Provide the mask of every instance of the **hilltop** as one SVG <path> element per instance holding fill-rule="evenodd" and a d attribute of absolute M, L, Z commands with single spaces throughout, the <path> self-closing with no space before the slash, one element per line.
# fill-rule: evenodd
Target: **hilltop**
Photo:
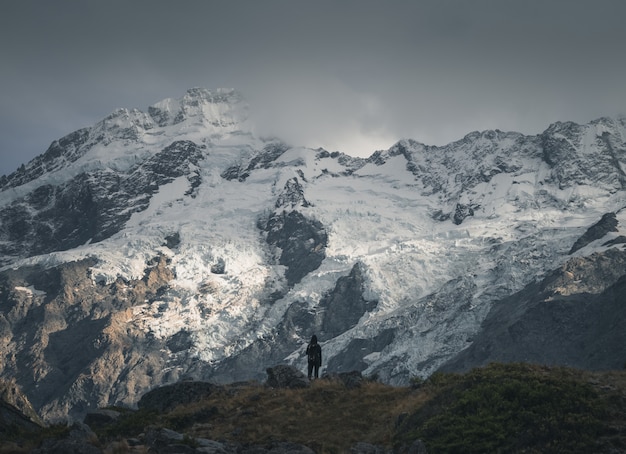
<path fill-rule="evenodd" d="M 91 413 L 86 417 L 94 432 L 84 425 L 76 424 L 70 428 L 53 426 L 35 433 L 17 432 L 9 435 L 0 452 L 29 452 L 37 442 L 41 447 L 32 452 L 57 452 L 79 444 L 92 452 L 225 453 L 442 453 L 521 452 L 562 453 L 614 453 L 626 450 L 626 371 L 587 372 L 569 368 L 495 363 L 463 374 L 437 372 L 426 380 L 415 378 L 410 386 L 396 387 L 361 377 L 358 373 L 333 376 L 292 388 L 271 386 L 267 383 L 247 382 L 219 385 L 203 382 L 183 382 L 154 390 L 143 397 L 138 409 L 110 408 Z"/>

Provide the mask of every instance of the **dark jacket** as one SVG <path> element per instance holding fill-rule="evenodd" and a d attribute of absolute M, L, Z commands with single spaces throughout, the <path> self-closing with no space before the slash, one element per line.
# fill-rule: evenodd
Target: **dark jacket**
<path fill-rule="evenodd" d="M 316 343 L 310 343 L 307 347 L 306 352 L 309 364 L 318 365 L 316 366 L 321 366 L 322 362 L 322 357 L 321 346 Z"/>

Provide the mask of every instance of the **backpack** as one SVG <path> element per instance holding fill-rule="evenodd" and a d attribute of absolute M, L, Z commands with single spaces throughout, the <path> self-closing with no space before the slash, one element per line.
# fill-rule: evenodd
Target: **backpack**
<path fill-rule="evenodd" d="M 309 345 L 307 349 L 308 358 L 308 362 L 311 363 L 315 364 L 319 364 L 320 360 L 320 353 L 321 347 L 320 349 L 319 344 L 315 344 L 313 345 Z"/>

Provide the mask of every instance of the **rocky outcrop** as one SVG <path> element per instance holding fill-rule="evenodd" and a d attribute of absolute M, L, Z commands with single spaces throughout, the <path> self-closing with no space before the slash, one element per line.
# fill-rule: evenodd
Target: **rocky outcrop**
<path fill-rule="evenodd" d="M 160 383 L 163 378 L 163 344 L 126 325 L 131 308 L 161 294 L 173 276 L 165 257 L 160 256 L 147 266 L 144 277 L 134 282 L 95 283 L 90 276 L 90 267 L 96 263 L 92 260 L 68 263 L 49 269 L 36 267 L 0 272 L 0 290 L 6 309 L 0 316 L 0 343 L 2 350 L 15 352 L 5 357 L 2 374 L 15 377 L 38 413 L 48 420 L 83 417 L 84 412 L 114 395 L 121 401 L 132 402 L 153 383 Z M 26 348 L 33 344 L 37 348 Z"/>
<path fill-rule="evenodd" d="M 569 252 L 570 255 L 594 241 L 603 238 L 608 232 L 618 232 L 617 226 L 618 224 L 615 213 L 605 213 L 598 222 L 590 227 L 573 245 Z"/>
<path fill-rule="evenodd" d="M 189 382 L 179 382 L 171 385 L 161 386 L 148 392 L 142 396 L 137 405 L 140 409 L 151 410 L 159 412 L 170 411 L 179 405 L 184 405 L 201 400 L 202 398 L 210 395 L 216 391 L 219 387 L 214 384 L 206 382 L 197 382 L 191 381 Z"/>
<path fill-rule="evenodd" d="M 74 248 L 89 242 L 100 242 L 120 231 L 133 213 L 146 210 L 153 195 L 163 186 L 184 175 L 189 181 L 188 195 L 192 196 L 200 183 L 200 176 L 192 170 L 204 156 L 204 148 L 190 141 L 175 141 L 160 152 L 126 173 L 114 173 L 109 170 L 95 171 L 79 174 L 67 182 L 57 185 L 46 184 L 38 187 L 23 197 L 19 198 L 0 211 L 0 256 L 19 256 L 26 257 Z"/>
<path fill-rule="evenodd" d="M 304 189 L 297 178 L 295 177 L 290 179 L 286 182 L 283 190 L 276 200 L 275 207 L 277 209 L 289 210 L 297 207 L 301 207 L 305 208 L 311 206 L 304 196 Z"/>
<path fill-rule="evenodd" d="M 4 190 L 22 185 L 34 180 L 48 172 L 52 172 L 60 169 L 69 162 L 74 162 L 86 153 L 89 149 L 86 145 L 89 138 L 90 128 L 84 128 L 67 135 L 60 139 L 53 141 L 49 147 L 42 155 L 38 156 L 28 163 L 28 166 L 24 166 L 7 176 L 0 177 L 0 190 Z"/>
<path fill-rule="evenodd" d="M 398 329 L 390 328 L 381 331 L 378 335 L 368 338 L 361 338 L 359 337 L 351 339 L 347 346 L 339 353 L 328 360 L 328 369 L 342 373 L 350 371 L 363 371 L 367 369 L 368 365 L 364 358 L 372 353 L 381 351 L 386 347 L 392 344 Z"/>
<path fill-rule="evenodd" d="M 26 431 L 40 429 L 43 425 L 43 423 L 35 411 L 28 399 L 19 389 L 16 383 L 0 380 L 0 434 L 18 428 Z"/>
<path fill-rule="evenodd" d="M 304 373 L 292 366 L 288 365 L 278 365 L 273 367 L 267 368 L 267 373 L 268 377 L 266 382 L 268 386 L 276 388 L 305 388 L 311 385 Z"/>
<path fill-rule="evenodd" d="M 555 183 L 562 189 L 578 185 L 591 184 L 612 191 L 623 189 L 626 179 L 620 163 L 623 158 L 621 150 L 624 144 L 610 137 L 608 130 L 621 127 L 618 123 L 612 120 L 600 118 L 589 125 L 581 125 L 571 122 L 556 122 L 540 135 L 543 158 L 551 167 L 551 176 Z M 589 134 L 590 130 L 595 133 L 595 142 L 589 142 Z"/>
<path fill-rule="evenodd" d="M 474 216 L 474 211 L 480 208 L 480 205 L 471 204 L 457 204 L 455 209 L 454 214 L 452 219 L 454 224 L 460 225 L 466 217 Z"/>
<path fill-rule="evenodd" d="M 538 284 L 531 284 L 519 292 L 495 304 L 484 321 L 481 329 L 472 340 L 471 345 L 442 367 L 442 371 L 464 371 L 493 362 L 524 362 L 600 370 L 607 369 L 623 369 L 626 356 L 626 332 L 623 323 L 626 318 L 626 276 L 622 276 L 626 261 L 626 252 L 611 249 L 602 254 L 595 254 L 587 258 L 573 259 Z"/>
<path fill-rule="evenodd" d="M 263 229 L 268 232 L 266 239 L 267 243 L 280 249 L 279 264 L 286 266 L 285 276 L 290 287 L 297 284 L 305 275 L 318 268 L 325 257 L 325 250 L 328 240 L 327 234 L 321 222 L 306 217 L 298 211 L 283 211 L 271 215 Z"/>
<path fill-rule="evenodd" d="M 340 277 L 333 289 L 321 298 L 318 308 L 321 318 L 318 317 L 319 325 L 315 323 L 313 330 L 321 333 L 324 339 L 333 337 L 354 327 L 362 316 L 375 308 L 378 302 L 375 300 L 369 300 L 364 297 L 364 271 L 362 263 L 356 263 L 352 268 L 348 276 Z"/>
<path fill-rule="evenodd" d="M 237 180 L 240 182 L 244 182 L 250 175 L 250 173 L 256 169 L 266 169 L 271 167 L 278 158 L 290 148 L 290 146 L 282 142 L 279 141 L 270 143 L 252 157 L 247 164 L 240 164 L 230 167 L 221 174 L 222 178 L 229 180 Z"/>
<path fill-rule="evenodd" d="M 70 428 L 66 436 L 58 438 L 48 438 L 43 440 L 39 447 L 33 450 L 31 454 L 102 454 L 103 451 L 97 446 L 98 442 L 98 438 L 91 428 L 85 424 L 80 422 L 75 422 Z"/>

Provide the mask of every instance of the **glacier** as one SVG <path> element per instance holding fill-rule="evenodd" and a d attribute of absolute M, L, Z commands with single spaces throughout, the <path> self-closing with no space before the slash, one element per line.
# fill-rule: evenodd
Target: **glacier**
<path fill-rule="evenodd" d="M 471 345 L 493 306 L 574 259 L 624 247 L 608 241 L 625 235 L 626 118 L 602 118 L 588 124 L 555 123 L 538 136 L 499 131 L 475 132 L 440 148 L 405 139 L 366 158 L 287 144 L 275 137 L 259 137 L 244 98 L 236 91 L 195 89 L 180 98 L 163 100 L 145 111 L 120 109 L 92 127 L 54 142 L 48 151 L 0 181 L 0 273 L 13 273 L 0 289 L 2 359 L 0 377 L 23 377 L 26 394 L 32 397 L 48 375 L 46 397 L 35 399 L 37 408 L 50 420 L 79 414 L 89 408 L 110 404 L 134 405 L 140 393 L 158 385 L 183 379 L 226 381 L 263 378 L 265 368 L 281 361 L 305 369 L 304 347 L 313 333 L 320 339 L 325 359 L 322 372 L 356 370 L 392 384 L 405 384 L 415 376 L 426 377 Z M 60 303 L 53 326 L 35 314 L 54 297 L 18 273 L 22 269 L 50 270 L 71 263 L 86 263 L 90 286 L 116 289 L 146 281 L 147 270 L 168 267 L 167 283 L 146 298 L 104 310 L 78 290 Z M 71 372 L 53 372 L 61 366 L 50 352 L 55 333 L 67 331 L 73 322 L 94 323 L 93 356 Z M 617 228 L 570 254 L 570 249 L 580 236 L 607 213 L 616 213 Z M 60 220 L 76 210 L 76 187 L 89 192 L 89 234 L 83 234 L 81 216 L 72 224 Z M 133 349 L 154 359 L 149 372 L 130 365 Z M 113 349 L 123 350 L 123 359 L 112 361 Z M 57 247 L 46 238 L 59 238 Z M 72 316 L 80 305 L 83 315 Z M 38 372 L 27 371 L 36 362 Z"/>

